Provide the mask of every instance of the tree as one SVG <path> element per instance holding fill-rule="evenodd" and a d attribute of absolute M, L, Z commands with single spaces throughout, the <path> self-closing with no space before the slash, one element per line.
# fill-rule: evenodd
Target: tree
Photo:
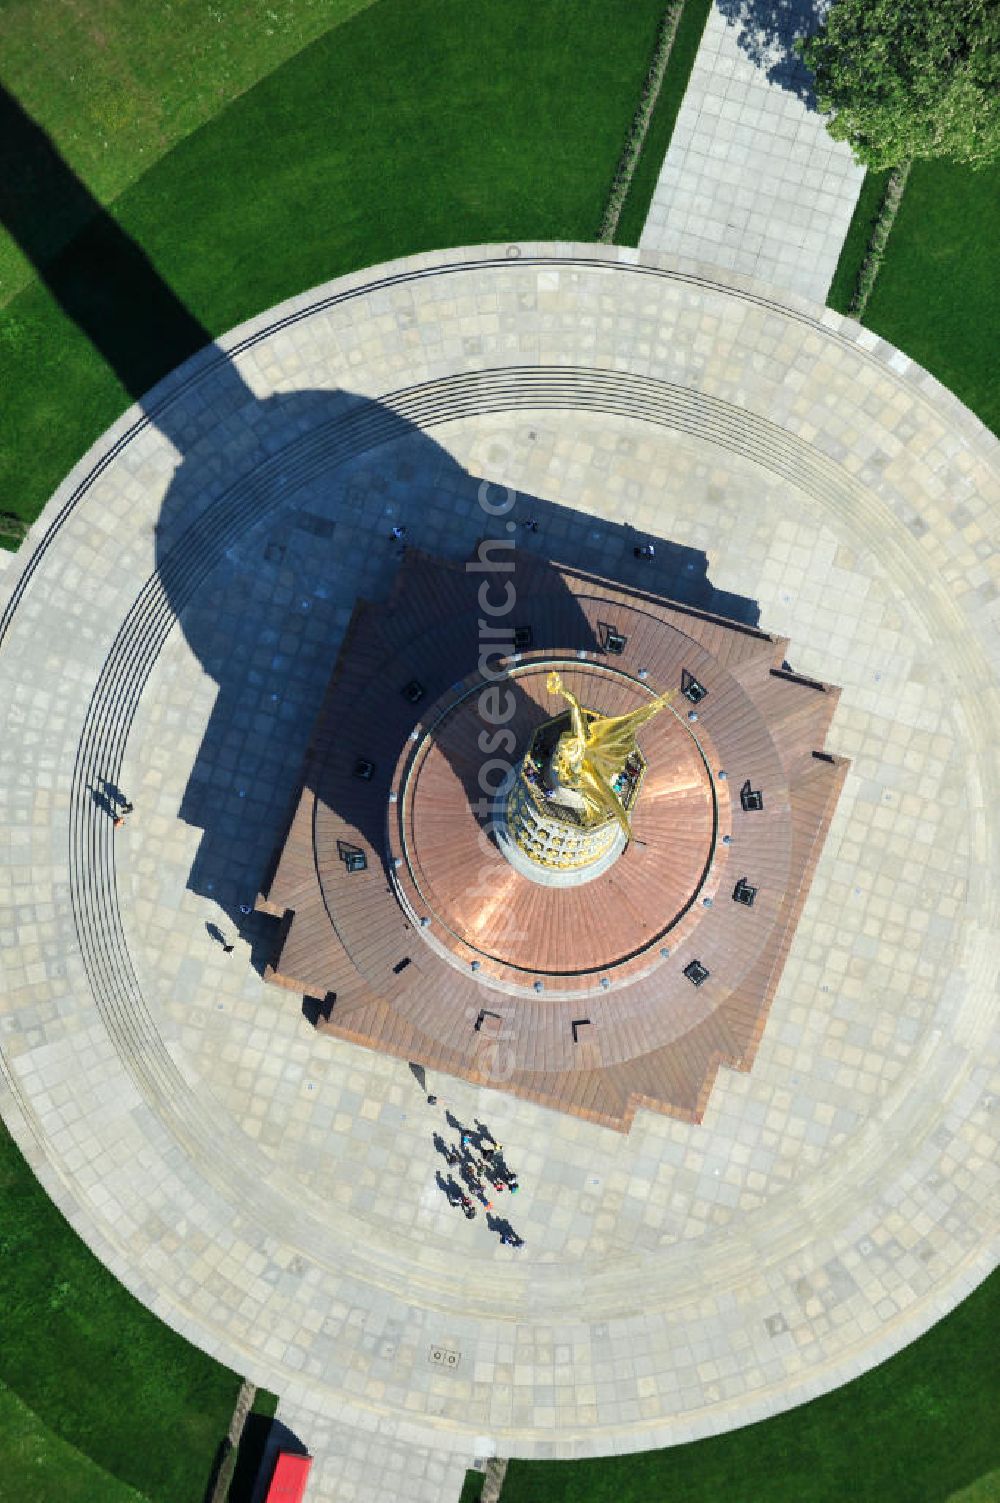
<path fill-rule="evenodd" d="M 802 44 L 801 53 L 814 74 L 819 108 L 833 115 L 828 127 L 831 136 L 849 143 L 857 161 L 875 169 L 892 167 L 914 158 L 946 157 L 980 167 L 1000 156 L 1000 7 L 995 0 L 833 0 L 822 29 Z"/>

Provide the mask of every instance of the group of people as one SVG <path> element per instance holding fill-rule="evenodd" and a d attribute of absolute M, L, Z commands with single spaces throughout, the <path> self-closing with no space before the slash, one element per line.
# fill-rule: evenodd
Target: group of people
<path fill-rule="evenodd" d="M 485 1124 L 476 1119 L 474 1130 L 464 1126 L 448 1112 L 446 1116 L 449 1124 L 460 1134 L 458 1143 L 447 1143 L 439 1133 L 434 1134 L 435 1147 L 441 1153 L 450 1169 L 456 1170 L 460 1184 L 452 1174 L 446 1180 L 439 1174 L 439 1182 L 451 1202 L 471 1221 L 476 1215 L 476 1201 L 484 1208 L 490 1228 L 497 1231 L 502 1244 L 519 1247 L 524 1243 L 507 1221 L 491 1215 L 495 1205 L 489 1194 L 506 1191 L 513 1195 L 519 1191 L 518 1177 L 505 1162 L 502 1147 Z"/>

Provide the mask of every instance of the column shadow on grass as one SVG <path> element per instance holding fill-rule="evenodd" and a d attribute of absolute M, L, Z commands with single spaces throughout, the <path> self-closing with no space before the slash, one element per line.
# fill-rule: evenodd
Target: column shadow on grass
<path fill-rule="evenodd" d="M 210 342 L 210 336 L 161 279 L 142 249 L 126 235 L 68 166 L 48 136 L 6 89 L 0 87 L 0 220 L 58 304 L 98 350 L 134 400 L 140 400 L 160 378 Z"/>

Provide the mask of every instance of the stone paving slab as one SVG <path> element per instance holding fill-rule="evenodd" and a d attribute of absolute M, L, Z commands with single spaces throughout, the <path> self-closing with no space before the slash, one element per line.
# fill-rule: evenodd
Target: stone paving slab
<path fill-rule="evenodd" d="M 781 39 L 760 29 L 749 4 L 717 3 L 711 11 L 639 242 L 642 248 L 697 260 L 763 280 L 820 302 L 825 300 L 864 177 L 846 145 L 831 139 L 808 91 L 808 74 L 789 52 L 792 35 L 817 29 L 815 0 L 798 0 L 780 9 Z"/>
<path fill-rule="evenodd" d="M 528 245 L 436 253 L 350 276 L 261 316 L 173 376 L 115 426 L 65 481 L 0 587 L 0 936 L 0 1103 L 10 1127 L 57 1205 L 135 1295 L 206 1350 L 280 1394 L 288 1421 L 318 1458 L 315 1503 L 357 1499 L 362 1455 L 388 1503 L 392 1475 L 445 1499 L 474 1456 L 579 1456 L 675 1443 L 755 1420 L 847 1381 L 924 1330 L 984 1276 L 995 1256 L 996 944 L 998 927 L 997 440 L 901 352 L 833 313 L 697 267 L 604 247 Z M 638 534 L 684 544 L 664 591 L 724 590 L 758 602 L 762 626 L 791 636 L 798 670 L 845 686 L 828 744 L 853 764 L 751 1075 L 722 1072 L 701 1127 L 641 1112 L 627 1137 L 443 1077 L 432 1107 L 405 1064 L 315 1035 L 298 999 L 261 982 L 267 919 L 240 915 L 282 830 L 308 730 L 356 597 L 386 598 L 400 560 L 389 529 L 400 521 L 419 545 L 459 558 L 491 523 L 479 503 L 483 479 L 516 492 L 515 515 L 540 521 L 527 547 L 627 573 Z M 434 1182 L 445 1110 L 489 1121 L 520 1178 L 517 1253 L 449 1209 Z M 126 788 L 137 815 L 115 836 L 94 802 L 102 776 Z M 619 400 L 616 372 L 647 379 L 645 410 Z M 506 405 L 484 403 L 484 371 L 509 370 Z M 235 940 L 227 956 L 205 926 Z"/>

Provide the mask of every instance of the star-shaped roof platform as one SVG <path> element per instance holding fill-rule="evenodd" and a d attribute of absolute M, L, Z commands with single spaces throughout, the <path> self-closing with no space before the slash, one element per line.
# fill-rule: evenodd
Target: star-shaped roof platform
<path fill-rule="evenodd" d="M 316 999 L 317 1029 L 626 1131 L 639 1105 L 700 1121 L 719 1065 L 749 1069 L 848 765 L 822 750 L 839 691 L 788 669 L 785 639 L 517 551 L 506 557 L 515 605 L 502 625 L 482 614 L 483 565 L 497 553 L 483 544 L 469 567 L 408 550 L 389 603 L 357 607 L 308 750 L 299 804 L 259 907 L 282 920 L 269 979 Z M 625 853 L 597 879 L 573 888 L 541 886 L 510 866 L 493 838 L 493 792 L 554 706 L 545 679 L 554 667 L 588 710 L 623 715 L 671 686 L 683 691 L 639 736 L 647 768 Z"/>

